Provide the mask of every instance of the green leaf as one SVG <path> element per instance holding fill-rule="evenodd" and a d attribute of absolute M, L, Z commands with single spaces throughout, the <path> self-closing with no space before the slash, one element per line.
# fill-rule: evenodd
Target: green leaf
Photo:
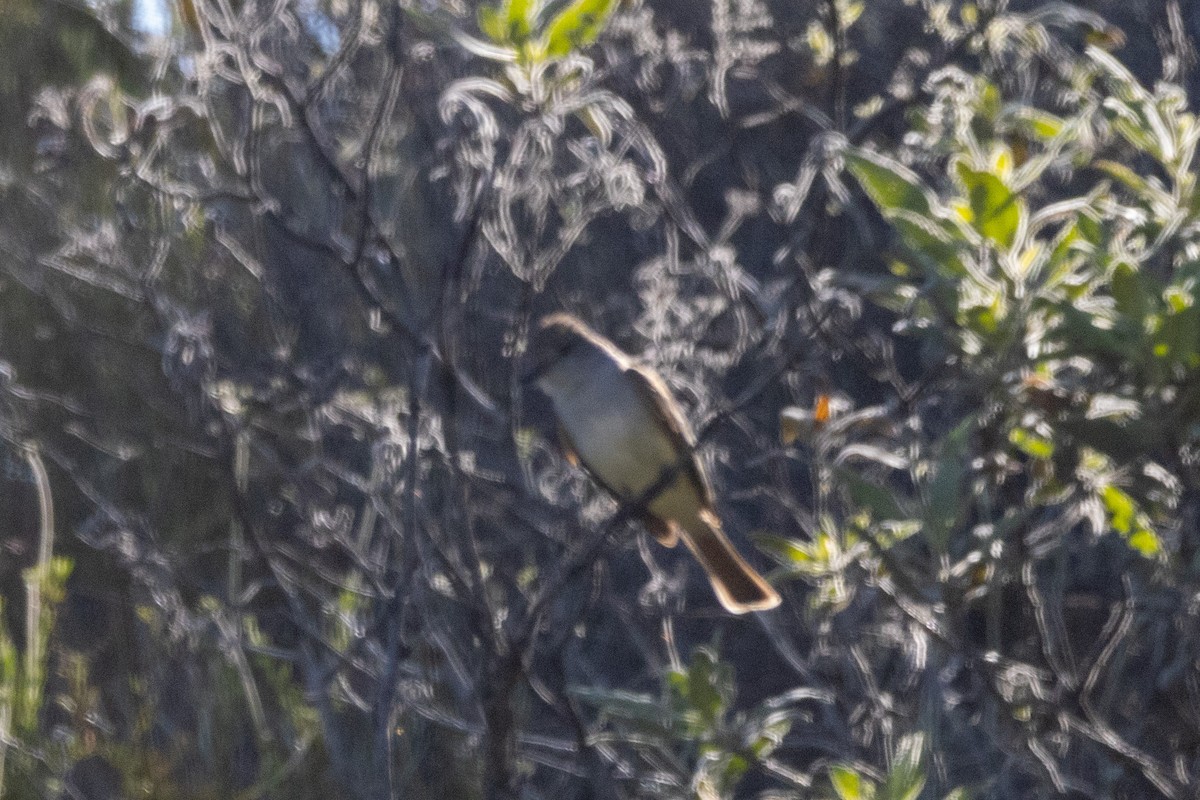
<path fill-rule="evenodd" d="M 1065 334 L 1071 348 L 1081 355 L 1094 355 L 1102 360 L 1115 358 L 1135 363 L 1139 362 L 1139 342 L 1119 333 L 1110 325 L 1098 325 L 1099 315 L 1069 305 L 1061 308 L 1062 318 L 1061 330 Z"/>
<path fill-rule="evenodd" d="M 996 333 L 999 329 L 1006 312 L 1005 295 L 999 291 L 989 291 L 979 298 L 980 303 L 968 305 L 964 304 L 959 306 L 961 325 L 972 332 L 986 336 Z"/>
<path fill-rule="evenodd" d="M 980 234 L 990 239 L 1004 249 L 1011 249 L 1016 239 L 1024 208 L 1018 197 L 995 174 L 975 170 L 960 160 L 956 166 L 958 175 L 966 190 L 971 216 L 970 222 Z"/>
<path fill-rule="evenodd" d="M 1055 449 L 1053 441 L 1039 435 L 1033 431 L 1025 428 L 1014 428 L 1009 435 L 1010 442 L 1027 455 L 1037 459 L 1048 459 L 1052 457 Z"/>
<path fill-rule="evenodd" d="M 1159 187 L 1153 185 L 1127 165 L 1105 159 L 1101 159 L 1093 162 L 1092 166 L 1103 172 L 1135 193 L 1139 199 L 1145 202 L 1157 205 L 1164 204 L 1163 207 L 1169 207 L 1171 200 L 1170 195 Z"/>
<path fill-rule="evenodd" d="M 1097 214 L 1093 213 L 1084 213 L 1075 218 L 1075 228 L 1083 241 L 1095 247 L 1103 247 L 1105 243 L 1105 233 Z"/>
<path fill-rule="evenodd" d="M 553 58 L 560 58 L 595 41 L 604 27 L 616 6 L 616 0 L 576 0 L 560 12 L 550 23 L 544 37 L 546 54 Z"/>
<path fill-rule="evenodd" d="M 809 23 L 806 32 L 806 41 L 813 54 L 813 63 L 819 67 L 825 66 L 831 62 L 836 51 L 834 40 L 829 34 L 824 25 L 818 21 L 814 20 Z"/>
<path fill-rule="evenodd" d="M 533 21 L 535 16 L 536 4 L 533 0 L 508 0 L 508 10 L 506 24 L 509 42 L 520 45 L 529 40 L 532 34 Z"/>
<path fill-rule="evenodd" d="M 774 750 L 781 745 L 784 739 L 790 731 L 792 726 L 792 721 L 784 717 L 775 716 L 762 726 L 759 734 L 750 745 L 750 751 L 754 758 L 760 760 L 769 757 Z"/>
<path fill-rule="evenodd" d="M 750 765 L 747 759 L 743 756 L 735 754 L 729 757 L 722 771 L 721 777 L 725 785 L 732 786 L 748 771 Z"/>
<path fill-rule="evenodd" d="M 487 5 L 481 5 L 477 12 L 477 19 L 479 27 L 482 33 L 495 43 L 503 44 L 509 42 L 506 37 L 505 18 L 500 9 Z"/>
<path fill-rule="evenodd" d="M 962 513 L 961 487 L 967 474 L 968 447 L 975 424 L 974 418 L 968 418 L 959 424 L 944 440 L 934 474 L 928 484 L 926 495 L 926 504 L 922 530 L 928 542 L 940 553 L 944 553 L 948 545 L 950 533 Z"/>
<path fill-rule="evenodd" d="M 1113 95 L 1105 99 L 1102 108 L 1115 129 L 1132 145 L 1156 157 L 1163 165 L 1174 166 L 1178 155 L 1176 132 L 1156 102 L 1157 98 L 1148 91 L 1118 59 L 1094 46 L 1088 46 L 1086 53 L 1105 75 L 1107 85 Z"/>
<path fill-rule="evenodd" d="M 1177 286 L 1171 286 L 1165 290 L 1163 296 L 1168 308 L 1170 312 L 1176 314 L 1185 310 L 1191 306 L 1193 302 L 1190 292 L 1183 289 Z"/>
<path fill-rule="evenodd" d="M 867 480 L 853 470 L 838 466 L 836 473 L 854 505 L 870 510 L 873 520 L 879 521 L 905 519 L 907 516 L 892 492 Z"/>
<path fill-rule="evenodd" d="M 996 120 L 1000 113 L 1002 106 L 1002 96 L 999 88 L 996 84 L 983 79 L 978 85 L 980 87 L 976 102 L 976 112 L 981 119 L 990 122 Z"/>
<path fill-rule="evenodd" d="M 966 243 L 960 231 L 956 230 L 954 224 L 948 220 L 920 214 L 907 209 L 898 209 L 885 215 L 899 234 L 906 245 L 930 273 L 953 279 L 961 278 L 969 274 L 960 255 L 960 246 Z"/>
<path fill-rule="evenodd" d="M 1111 291 L 1119 312 L 1137 322 L 1139 327 L 1149 308 L 1148 298 L 1138 271 L 1126 262 L 1120 262 L 1115 269 L 1111 281 Z"/>
<path fill-rule="evenodd" d="M 1136 513 L 1136 506 L 1131 497 L 1117 486 L 1109 484 L 1101 491 L 1101 499 L 1108 513 L 1110 522 L 1118 532 L 1128 535 L 1132 531 Z"/>
<path fill-rule="evenodd" d="M 1039 109 L 1028 106 L 1021 106 L 1013 115 L 1025 125 L 1029 134 L 1043 141 L 1048 141 L 1059 135 L 1065 125 L 1062 119 Z"/>
<path fill-rule="evenodd" d="M 831 783 L 840 800 L 866 800 L 868 796 L 861 776 L 849 766 L 837 765 L 830 768 L 829 773 Z"/>
<path fill-rule="evenodd" d="M 609 716 L 642 723 L 665 729 L 671 722 L 670 715 L 657 698 L 651 695 L 617 690 L 598 689 L 589 687 L 571 687 L 569 691 L 576 698 L 597 708 Z"/>
<path fill-rule="evenodd" d="M 847 149 L 844 154 L 847 167 L 883 215 L 900 235 L 905 244 L 928 272 L 954 279 L 967 275 L 961 254 L 962 247 L 975 247 L 974 233 L 955 218 L 946 214 L 933 193 L 915 173 L 897 161 L 869 150 Z"/>
<path fill-rule="evenodd" d="M 1147 558 L 1153 558 L 1159 556 L 1162 551 L 1161 542 L 1159 538 L 1153 531 L 1144 528 L 1136 531 L 1133 535 L 1128 538 L 1128 545 L 1143 556 Z"/>
<path fill-rule="evenodd" d="M 521 46 L 530 40 L 537 7 L 535 0 L 506 0 L 497 6 L 481 5 L 476 13 L 480 30 L 490 39 L 497 44 Z"/>
<path fill-rule="evenodd" d="M 1139 510 L 1133 498 L 1115 485 L 1109 484 L 1101 492 L 1101 499 L 1106 509 L 1111 526 L 1124 537 L 1131 548 L 1148 558 L 1152 558 L 1161 554 L 1161 540 L 1151 528 L 1147 516 Z"/>
<path fill-rule="evenodd" d="M 686 682 L 682 693 L 690 709 L 696 713 L 705 728 L 710 729 L 719 722 L 733 693 L 732 671 L 730 667 L 717 661 L 716 657 L 704 647 L 693 650 L 692 659 L 686 674 Z"/>
<path fill-rule="evenodd" d="M 891 767 L 884 786 L 884 797 L 888 800 L 916 800 L 924 787 L 926 779 L 922 766 L 924 747 L 924 736 L 918 733 L 908 735 L 902 738 L 894 755 Z"/>
<path fill-rule="evenodd" d="M 847 149 L 844 154 L 847 166 L 867 194 L 885 216 L 902 209 L 924 216 L 932 216 L 937 204 L 933 193 L 914 172 L 899 162 L 875 152 L 859 149 Z"/>
<path fill-rule="evenodd" d="M 1185 298 L 1168 290 L 1164 297 L 1171 312 L 1162 317 L 1162 324 L 1155 336 L 1155 353 L 1175 363 L 1188 368 L 1200 367 L 1200 309 L 1193 305 L 1190 297 Z"/>
<path fill-rule="evenodd" d="M 5 626 L 0 626 L 0 708 L 12 703 L 18 676 L 19 662 L 16 647 L 9 637 Z M 0 596 L 0 614 L 3 614 L 5 606 L 3 598 Z"/>
<path fill-rule="evenodd" d="M 813 563 L 814 557 L 806 543 L 774 534 L 762 533 L 757 533 L 750 536 L 758 548 L 771 555 L 783 564 L 788 566 L 807 565 Z"/>

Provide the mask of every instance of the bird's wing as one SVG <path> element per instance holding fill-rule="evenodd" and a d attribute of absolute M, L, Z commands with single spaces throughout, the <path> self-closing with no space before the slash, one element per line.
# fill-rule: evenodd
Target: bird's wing
<path fill-rule="evenodd" d="M 557 434 L 560 446 L 567 461 L 573 466 L 582 466 L 593 480 L 610 494 L 618 499 L 622 496 L 602 479 L 598 471 L 594 469 L 583 459 L 564 425 L 559 421 L 557 425 Z"/>
<path fill-rule="evenodd" d="M 648 404 L 675 446 L 676 450 L 684 455 L 679 466 L 683 474 L 699 487 L 701 498 L 706 507 L 711 508 L 715 505 L 713 491 L 694 451 L 694 437 L 687 421 L 663 379 L 651 369 L 632 362 L 625 367 L 625 375 L 630 378 L 636 390 L 647 400 Z"/>
<path fill-rule="evenodd" d="M 621 494 L 616 491 L 601 478 L 599 472 L 594 469 L 581 457 L 566 428 L 560 421 L 557 426 L 557 433 L 560 445 L 566 459 L 572 466 L 584 468 L 593 480 L 615 498 L 622 498 Z M 677 544 L 679 537 L 677 526 L 671 522 L 661 520 L 646 512 L 641 517 L 643 523 L 659 543 L 667 547 L 673 547 Z"/>

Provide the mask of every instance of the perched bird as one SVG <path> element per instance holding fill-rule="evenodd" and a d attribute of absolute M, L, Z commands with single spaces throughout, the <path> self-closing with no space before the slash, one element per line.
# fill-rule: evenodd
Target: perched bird
<path fill-rule="evenodd" d="M 704 568 L 722 605 L 733 614 L 772 608 L 779 604 L 780 596 L 737 552 L 722 530 L 709 481 L 693 449 L 693 437 L 681 410 L 663 380 L 655 372 L 639 364 L 577 318 L 560 312 L 542 319 L 532 350 L 534 364 L 528 376 L 552 401 L 569 459 L 586 467 L 593 477 L 621 502 L 644 504 L 643 520 L 660 543 L 671 548 L 681 538 Z"/>

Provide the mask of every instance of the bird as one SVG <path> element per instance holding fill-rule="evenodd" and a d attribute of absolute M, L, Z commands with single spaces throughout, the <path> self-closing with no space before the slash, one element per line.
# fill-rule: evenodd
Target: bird
<path fill-rule="evenodd" d="M 695 452 L 694 437 L 682 411 L 662 377 L 634 359 L 574 315 L 559 312 L 541 319 L 531 349 L 532 366 L 524 376 L 549 398 L 559 425 L 559 433 L 568 461 L 584 467 L 596 481 L 620 502 L 633 504 L 645 525 L 660 543 L 671 548 L 681 539 L 703 568 L 721 605 L 733 614 L 772 609 L 780 603 L 779 593 L 738 553 L 722 529 L 710 481 Z"/>

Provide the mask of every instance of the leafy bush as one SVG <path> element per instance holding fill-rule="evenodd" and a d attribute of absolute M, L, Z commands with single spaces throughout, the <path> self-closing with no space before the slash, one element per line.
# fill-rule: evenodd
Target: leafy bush
<path fill-rule="evenodd" d="M 776 0 L 506 0 L 496 3 L 191 2 L 160 6 L 162 31 L 130 2 L 80 7 L 13 1 L 1 39 L 0 98 L 6 106 L 0 160 L 0 782 L 6 796 L 164 797 L 816 797 L 869 799 L 1188 796 L 1200 773 L 1196 588 L 1200 565 L 1200 321 L 1191 37 L 1180 4 L 1099 4 L 1115 23 L 1068 3 L 825 0 L 807 8 Z M 544 401 L 520 380 L 536 319 L 560 308 L 576 312 L 661 371 L 692 418 L 726 531 L 786 596 L 779 611 L 736 620 L 721 612 L 689 560 L 650 544 L 640 524 L 559 453 Z"/>

